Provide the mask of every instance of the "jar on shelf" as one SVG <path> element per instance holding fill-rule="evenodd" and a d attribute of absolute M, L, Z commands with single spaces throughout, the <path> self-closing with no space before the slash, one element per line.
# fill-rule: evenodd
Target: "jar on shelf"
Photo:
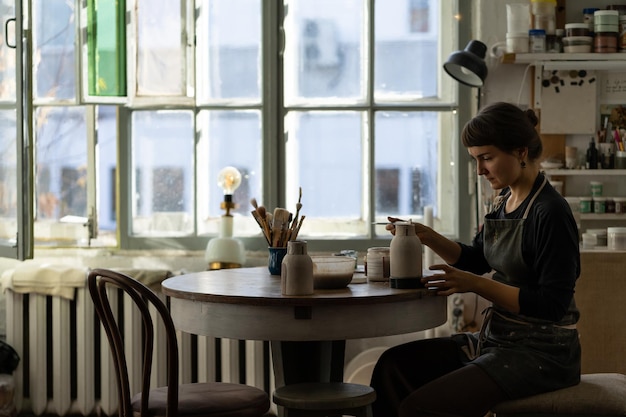
<path fill-rule="evenodd" d="M 626 227 L 608 227 L 607 230 L 607 245 L 609 250 L 626 250 Z"/>
<path fill-rule="evenodd" d="M 626 151 L 621 151 L 617 150 L 615 154 L 614 167 L 616 169 L 626 169 Z"/>
<path fill-rule="evenodd" d="M 579 198 L 579 211 L 581 214 L 585 214 L 592 213 L 592 199 L 593 198 L 584 196 Z"/>
<path fill-rule="evenodd" d="M 615 203 L 615 213 L 618 214 L 625 214 L 626 212 L 626 197 L 614 197 L 613 199 Z"/>
<path fill-rule="evenodd" d="M 535 29 L 543 29 L 549 35 L 555 34 L 556 28 L 556 8 L 557 4 L 556 0 L 531 0 L 531 11 L 533 19 L 532 28 Z"/>
<path fill-rule="evenodd" d="M 542 53 L 546 52 L 546 31 L 543 29 L 530 29 L 529 32 L 529 49 L 530 53 Z"/>
<path fill-rule="evenodd" d="M 606 199 L 602 197 L 594 197 L 593 200 L 593 213 L 599 214 L 603 214 L 606 213 Z"/>
<path fill-rule="evenodd" d="M 615 197 L 606 197 L 606 203 L 605 212 L 608 214 L 614 214 L 616 211 L 616 204 L 614 198 Z"/>

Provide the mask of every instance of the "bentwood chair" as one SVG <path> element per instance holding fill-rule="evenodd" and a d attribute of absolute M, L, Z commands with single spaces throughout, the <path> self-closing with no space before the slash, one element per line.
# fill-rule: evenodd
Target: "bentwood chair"
<path fill-rule="evenodd" d="M 119 417 L 175 417 L 179 416 L 208 417 L 260 417 L 268 412 L 270 405 L 269 395 L 260 389 L 242 384 L 218 382 L 179 384 L 179 370 L 178 347 L 175 328 L 169 312 L 162 300 L 150 289 L 138 281 L 124 274 L 104 269 L 93 269 L 88 276 L 88 286 L 98 316 L 104 326 L 113 356 L 118 384 L 119 408 Z M 123 290 L 131 299 L 140 312 L 143 322 L 143 339 L 144 343 L 143 362 L 143 372 L 141 392 L 131 396 L 127 363 L 121 330 L 111 307 L 107 293 L 109 287 Z M 154 334 L 157 323 L 153 321 L 149 310 L 150 306 L 154 307 L 165 326 L 167 345 L 167 386 L 155 388 L 151 388 L 151 371 L 154 346 Z"/>
<path fill-rule="evenodd" d="M 615 373 L 596 373 L 594 374 L 583 374 L 578 385 L 525 398 L 503 402 L 494 407 L 492 411 L 498 417 L 593 417 L 626 416 L 626 375 Z"/>

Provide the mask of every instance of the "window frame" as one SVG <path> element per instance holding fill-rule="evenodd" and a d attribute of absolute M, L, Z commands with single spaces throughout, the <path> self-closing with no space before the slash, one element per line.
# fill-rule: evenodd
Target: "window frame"
<path fill-rule="evenodd" d="M 273 85 L 277 88 L 262 88 L 263 160 L 262 176 L 263 198 L 268 207 L 286 206 L 284 174 L 285 145 L 283 116 L 287 111 L 305 108 L 313 111 L 316 106 L 301 106 L 285 107 L 283 102 L 282 69 L 282 55 L 285 39 L 280 16 L 284 16 L 283 3 L 270 0 L 262 0 L 262 60 L 263 86 Z M 77 99 L 82 106 L 118 104 L 117 118 L 118 138 L 116 181 L 117 240 L 118 248 L 123 250 L 146 249 L 161 249 L 204 250 L 209 236 L 164 237 L 140 237 L 131 235 L 132 209 L 130 205 L 131 188 L 130 179 L 131 161 L 131 112 L 138 109 L 159 107 L 193 109 L 197 112 L 212 106 L 197 106 L 187 97 L 145 100 L 133 96 L 135 79 L 129 76 L 127 105 L 119 105 L 117 98 L 87 97 L 83 95 L 83 88 L 78 88 Z M 449 90 L 444 96 L 450 99 L 438 103 L 426 102 L 420 104 L 404 103 L 390 105 L 376 104 L 370 96 L 365 106 L 341 107 L 342 111 L 357 108 L 366 112 L 369 120 L 367 135 L 371 138 L 374 134 L 374 114 L 378 111 L 401 111 L 415 109 L 422 111 L 456 111 L 458 123 L 453 129 L 456 137 L 460 127 L 474 111 L 472 89 L 447 81 L 440 84 Z M 458 181 L 453 192 L 455 197 L 454 206 L 458 213 L 470 213 L 473 207 L 472 168 L 470 159 L 457 139 L 450 149 L 456 162 L 451 169 L 452 175 Z M 361 238 L 340 240 L 332 238 L 308 240 L 310 251 L 335 251 L 348 248 L 364 251 L 369 247 L 388 245 L 390 236 L 376 235 L 372 226 L 368 235 Z M 458 29 L 457 37 L 448 37 L 451 45 L 462 45 L 471 38 L 470 26 L 472 9 L 470 3 L 457 0 L 453 8 L 457 9 Z M 95 118 L 88 123 L 89 153 L 89 203 L 95 217 L 96 183 L 96 164 L 95 149 L 97 145 Z M 27 227 L 21 232 L 20 246 L 32 244 L 32 227 L 34 220 L 31 201 L 21 212 L 21 222 Z M 459 232 L 450 238 L 466 240 L 473 232 L 472 216 L 456 216 L 454 230 Z M 374 195 L 374 146 L 372 140 L 366 140 L 370 172 L 366 195 Z M 261 236 L 240 237 L 248 251 L 267 250 Z M 374 93 L 374 59 L 370 59 L 368 69 L 369 95 Z M 259 109 L 258 105 L 232 107 L 225 104 L 213 107 L 219 109 Z M 374 31 L 370 29 L 368 46 L 370 57 L 374 56 Z M 130 9 L 136 0 L 130 0 L 127 5 L 128 27 L 132 31 L 133 20 Z M 375 201 L 371 197 L 364 203 L 369 214 L 375 212 Z M 364 0 L 370 19 L 374 12 L 374 0 Z M 134 70 L 130 57 L 137 51 L 128 46 L 129 74 Z M 80 69 L 77 83 L 79 87 L 84 85 L 85 69 Z M 82 53 L 80 47 L 84 41 L 77 36 L 77 59 L 81 61 Z M 25 79 L 32 80 L 32 64 L 24 68 Z M 19 150 L 28 161 L 28 145 Z M 34 184 L 31 176 L 30 182 L 31 190 L 22 195 L 33 195 Z M 187 77 L 195 66 L 191 60 L 187 69 Z M 188 13 L 180 17 L 191 25 Z M 31 257 L 32 251 L 23 251 L 24 257 Z M 442 24 L 441 31 L 450 27 Z M 28 234 L 28 224 L 30 224 L 30 240 Z M 440 149 L 439 158 L 445 154 Z M 283 138 L 275 141 L 267 138 Z M 329 110 L 326 105 L 319 109 Z M 374 23 L 368 22 L 372 29 Z M 32 122 L 28 126 L 32 131 Z"/>

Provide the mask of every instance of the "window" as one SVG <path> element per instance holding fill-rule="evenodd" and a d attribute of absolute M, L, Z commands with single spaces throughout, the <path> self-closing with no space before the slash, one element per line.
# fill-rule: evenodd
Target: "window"
<path fill-rule="evenodd" d="M 462 231 L 457 218 L 459 182 L 465 175 L 459 164 L 456 83 L 442 73 L 442 62 L 458 45 L 457 2 L 438 0 L 285 0 L 281 3 L 271 0 L 137 0 L 97 2 L 72 0 L 28 0 L 33 21 L 33 44 L 32 87 L 34 162 L 34 235 L 36 244 L 133 248 L 173 247 L 202 250 L 208 238 L 219 234 L 223 193 L 217 185 L 218 172 L 226 166 L 238 167 L 244 180 L 234 195 L 234 232 L 252 250 L 265 247 L 261 232 L 250 213 L 252 197 L 269 210 L 282 206 L 294 212 L 302 188 L 302 211 L 307 217 L 299 234 L 313 249 L 364 248 L 389 238 L 383 227 L 372 225 L 390 215 L 420 220 L 425 206 L 433 206 L 438 230 L 457 237 Z M 0 174 L 0 217 L 15 210 L 13 166 L 3 157 Z M 15 130 L 15 117 L 9 109 L 0 113 L 0 129 Z M 3 149 L 15 146 L 10 135 L 2 135 Z"/>

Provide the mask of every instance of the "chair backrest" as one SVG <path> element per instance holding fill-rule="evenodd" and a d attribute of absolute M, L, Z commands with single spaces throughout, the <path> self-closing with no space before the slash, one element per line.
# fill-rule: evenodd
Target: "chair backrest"
<path fill-rule="evenodd" d="M 105 330 L 112 353 L 118 382 L 119 404 L 119 416 L 124 417 L 133 417 L 131 402 L 132 394 L 130 388 L 127 364 L 122 334 L 119 321 L 112 309 L 107 292 L 107 287 L 118 288 L 128 294 L 141 314 L 143 325 L 143 339 L 144 343 L 141 409 L 141 417 L 147 417 L 150 385 L 150 381 L 154 344 L 154 323 L 151 316 L 149 306 L 153 305 L 165 326 L 167 343 L 167 361 L 168 365 L 167 382 L 168 387 L 166 416 L 175 417 L 178 412 L 178 348 L 175 328 L 168 309 L 160 298 L 144 284 L 125 274 L 105 269 L 93 269 L 88 276 L 88 287 L 98 316 Z"/>

